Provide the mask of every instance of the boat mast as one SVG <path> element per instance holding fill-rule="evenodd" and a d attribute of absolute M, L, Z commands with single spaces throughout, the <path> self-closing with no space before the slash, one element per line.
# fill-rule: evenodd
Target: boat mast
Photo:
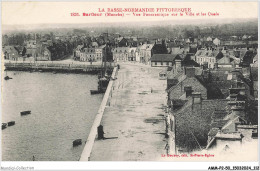
<path fill-rule="evenodd" d="M 107 31 L 106 35 L 107 39 L 104 41 L 106 42 L 105 45 L 105 60 L 104 58 L 105 62 L 104 64 L 105 70 L 105 75 L 107 71 L 106 63 L 107 61 L 107 48 L 108 34 L 108 28 Z"/>

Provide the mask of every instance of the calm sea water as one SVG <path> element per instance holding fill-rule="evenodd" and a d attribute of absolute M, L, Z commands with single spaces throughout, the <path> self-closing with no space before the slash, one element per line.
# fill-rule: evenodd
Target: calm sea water
<path fill-rule="evenodd" d="M 15 125 L 2 130 L 2 160 L 7 161 L 31 161 L 34 155 L 36 160 L 43 161 L 77 161 L 81 154 L 96 114 L 101 103 L 103 94 L 90 96 L 90 89 L 97 89 L 97 76 L 93 75 L 75 74 L 64 74 L 42 73 L 36 72 L 32 73 L 26 72 L 9 72 L 6 74 L 14 79 L 3 81 L 2 98 L 2 122 L 16 121 Z M 76 139 L 82 139 L 83 145 L 73 148 L 72 143 Z M 31 110 L 31 115 L 21 116 L 20 111 Z"/>

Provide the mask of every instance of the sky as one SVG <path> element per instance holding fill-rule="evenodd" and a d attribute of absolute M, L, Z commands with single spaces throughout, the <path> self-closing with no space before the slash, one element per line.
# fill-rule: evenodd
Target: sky
<path fill-rule="evenodd" d="M 155 21 L 172 20 L 199 19 L 220 19 L 253 18 L 257 18 L 258 14 L 257 8 L 258 6 L 257 2 L 2 2 L 2 25 L 16 25 L 39 24 L 63 24 L 61 23 L 77 24 L 107 22 L 125 22 L 123 23 L 139 21 Z M 191 11 L 195 13 L 199 13 L 203 12 L 208 14 L 208 12 L 215 13 L 219 13 L 219 16 L 203 16 L 163 17 L 134 17 L 132 13 L 123 17 L 108 17 L 104 16 L 98 17 L 86 17 L 82 16 L 82 13 L 92 13 L 90 12 L 98 13 L 98 8 L 171 8 L 191 8 Z M 70 15 L 75 12 L 81 14 L 81 16 L 77 17 Z"/>

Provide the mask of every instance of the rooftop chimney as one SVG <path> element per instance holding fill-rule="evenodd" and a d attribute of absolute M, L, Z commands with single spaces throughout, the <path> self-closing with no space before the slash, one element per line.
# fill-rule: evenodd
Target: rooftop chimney
<path fill-rule="evenodd" d="M 182 71 L 181 70 L 181 60 L 179 59 L 175 59 L 175 70 L 178 72 Z"/>

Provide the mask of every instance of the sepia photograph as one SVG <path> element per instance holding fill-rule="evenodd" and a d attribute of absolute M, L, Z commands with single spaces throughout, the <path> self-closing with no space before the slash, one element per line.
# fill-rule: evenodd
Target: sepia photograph
<path fill-rule="evenodd" d="M 94 1 L 67 2 L 63 1 L 20 1 L 16 2 L 5 1 L 1 3 L 1 77 L 1 119 L 2 123 L 1 140 L 1 170 L 37 170 L 35 163 L 52 161 L 86 163 L 97 162 L 138 162 L 162 162 L 174 165 L 174 162 L 259 162 L 258 121 L 258 9 L 259 5 L 257 1 L 248 2 L 244 1 L 178 2 L 169 1 L 165 2 L 136 2 L 112 1 L 108 2 Z M 254 165 L 245 163 L 237 166 L 221 165 L 222 169 L 208 163 L 205 170 L 237 170 L 244 169 L 259 170 L 259 163 Z M 4 162 L 29 162 L 25 168 L 22 164 L 14 168 Z M 48 167 L 39 165 L 38 169 Z"/>

